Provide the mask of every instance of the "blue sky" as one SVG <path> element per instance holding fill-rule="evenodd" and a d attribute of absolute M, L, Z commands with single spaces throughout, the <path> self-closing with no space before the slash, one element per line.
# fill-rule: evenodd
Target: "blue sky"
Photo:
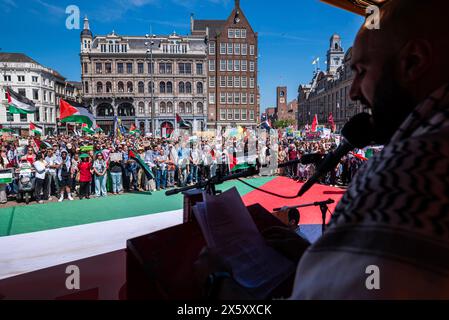
<path fill-rule="evenodd" d="M 0 0 L 0 11 L 3 17 L 0 21 L 0 47 L 2 52 L 23 52 L 42 64 L 55 69 L 70 80 L 80 81 L 79 50 L 79 30 L 68 30 L 65 26 L 66 16 L 65 9 L 68 5 L 77 5 L 81 11 L 81 16 L 88 15 L 93 34 L 105 34 L 115 30 L 117 34 L 142 35 L 148 32 L 150 24 L 155 34 L 168 34 L 175 31 L 179 34 L 188 34 L 190 13 L 194 13 L 197 19 L 226 19 L 235 5 L 233 0 L 54 0 Z M 261 109 L 276 105 L 276 86 L 281 85 L 288 86 L 288 101 L 296 99 L 298 84 L 310 82 L 314 68 L 311 63 L 318 55 L 322 62 L 320 67 L 325 68 L 324 62 L 331 34 L 337 33 L 342 36 L 344 50 L 351 46 L 356 33 L 362 22 L 362 18 L 325 4 L 317 0 L 288 0 L 278 1 L 256 0 L 241 0 L 241 7 L 255 30 L 259 33 L 259 84 L 261 88 Z"/>

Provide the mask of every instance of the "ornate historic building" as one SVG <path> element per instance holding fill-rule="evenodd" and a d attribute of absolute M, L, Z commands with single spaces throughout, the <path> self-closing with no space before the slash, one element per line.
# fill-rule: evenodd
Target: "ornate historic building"
<path fill-rule="evenodd" d="M 206 129 L 207 115 L 207 75 L 206 44 L 203 36 L 180 36 L 174 33 L 168 36 L 121 36 L 113 32 L 107 35 L 93 36 L 86 17 L 81 35 L 81 63 L 84 104 L 90 105 L 92 113 L 96 116 L 96 122 L 106 133 L 112 130 L 116 116 L 120 118 L 125 126 L 130 126 L 132 122 L 143 132 L 151 132 L 157 135 L 169 134 L 176 128 L 176 113 L 191 125 L 193 131 L 201 131 Z"/>
<path fill-rule="evenodd" d="M 235 7 L 227 20 L 195 20 L 192 15 L 191 22 L 191 35 L 200 36 L 207 39 L 208 45 L 207 51 L 208 93 L 208 124 L 210 128 L 222 129 L 228 127 L 234 127 L 238 125 L 249 127 L 256 127 L 260 114 L 260 109 L 258 83 L 258 36 L 245 16 L 240 6 L 240 0 L 235 0 Z"/>
<path fill-rule="evenodd" d="M 341 130 L 345 123 L 352 117 L 358 113 L 362 112 L 362 108 L 360 102 L 353 102 L 349 97 L 350 89 L 354 76 L 350 67 L 351 53 L 352 47 L 345 54 L 341 44 L 341 38 L 337 35 L 333 35 L 330 40 L 330 47 L 327 54 L 328 60 L 326 73 L 317 69 L 310 84 L 300 85 L 298 91 L 298 123 L 300 128 L 312 123 L 314 115 L 318 115 L 318 120 L 320 125 L 327 125 L 330 113 L 332 113 L 338 131 Z"/>

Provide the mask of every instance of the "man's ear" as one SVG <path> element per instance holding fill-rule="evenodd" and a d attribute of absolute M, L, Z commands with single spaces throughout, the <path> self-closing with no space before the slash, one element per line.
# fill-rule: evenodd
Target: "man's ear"
<path fill-rule="evenodd" d="M 413 83 L 420 79 L 424 74 L 430 70 L 432 64 L 433 54 L 433 50 L 430 42 L 424 39 L 416 39 L 408 42 L 406 44 L 401 50 L 400 53 L 399 68 L 400 76 L 404 81 L 406 83 Z"/>

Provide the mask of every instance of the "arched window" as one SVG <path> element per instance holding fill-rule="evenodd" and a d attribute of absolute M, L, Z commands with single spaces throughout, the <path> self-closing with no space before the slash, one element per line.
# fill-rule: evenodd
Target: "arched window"
<path fill-rule="evenodd" d="M 114 111 L 113 106 L 107 103 L 103 103 L 96 107 L 98 117 L 105 117 L 114 116 Z"/>
<path fill-rule="evenodd" d="M 84 84 L 85 93 L 89 93 L 89 86 L 87 80 Z"/>
<path fill-rule="evenodd" d="M 171 94 L 172 92 L 173 94 L 173 86 L 172 82 L 167 82 L 167 86 L 166 89 L 167 93 Z"/>
<path fill-rule="evenodd" d="M 179 112 L 183 114 L 185 113 L 185 104 L 184 102 L 180 102 L 179 105 Z"/>
<path fill-rule="evenodd" d="M 166 86 L 165 82 L 160 82 L 160 86 L 159 90 L 160 88 L 160 93 L 162 94 L 166 92 Z"/>
<path fill-rule="evenodd" d="M 180 82 L 179 85 L 179 91 L 180 95 L 181 93 L 185 93 L 185 86 L 184 82 Z"/>
<path fill-rule="evenodd" d="M 191 114 L 192 112 L 192 104 L 189 102 L 187 102 L 186 105 L 186 112 L 187 114 Z"/>
<path fill-rule="evenodd" d="M 124 83 L 120 81 L 119 83 L 118 81 L 118 91 L 119 93 L 123 93 L 124 91 Z"/>
<path fill-rule="evenodd" d="M 111 93 L 112 91 L 112 83 L 110 82 L 106 82 L 106 93 Z"/>
<path fill-rule="evenodd" d="M 118 108 L 118 116 L 121 117 L 134 117 L 135 115 L 135 110 L 133 105 L 129 103 L 122 103 Z"/>
<path fill-rule="evenodd" d="M 143 82 L 139 82 L 138 85 L 138 93 L 144 93 L 144 84 Z"/>
<path fill-rule="evenodd" d="M 153 92 L 154 94 L 154 83 L 151 82 L 151 80 L 148 84 L 148 91 L 149 93 Z"/>
<path fill-rule="evenodd" d="M 145 107 L 144 102 L 139 102 L 138 106 L 139 114 L 143 115 L 144 113 L 145 115 Z"/>
<path fill-rule="evenodd" d="M 199 114 L 203 114 L 204 110 L 203 104 L 200 102 L 198 102 L 197 105 L 197 113 Z"/>
<path fill-rule="evenodd" d="M 165 102 L 161 102 L 160 105 L 160 113 L 163 114 L 167 113 L 166 104 Z"/>
<path fill-rule="evenodd" d="M 103 84 L 101 82 L 97 82 L 97 93 L 102 93 L 103 91 Z"/>
<path fill-rule="evenodd" d="M 203 94 L 203 83 L 199 82 L 197 84 L 197 94 Z"/>
<path fill-rule="evenodd" d="M 127 82 L 127 91 L 128 93 L 132 93 L 133 91 L 133 86 L 132 82 Z"/>
<path fill-rule="evenodd" d="M 168 102 L 167 105 L 167 113 L 172 114 L 173 112 L 173 104 L 172 102 Z"/>
<path fill-rule="evenodd" d="M 191 94 L 192 92 L 192 86 L 190 82 L 186 82 L 186 92 L 187 94 Z"/>

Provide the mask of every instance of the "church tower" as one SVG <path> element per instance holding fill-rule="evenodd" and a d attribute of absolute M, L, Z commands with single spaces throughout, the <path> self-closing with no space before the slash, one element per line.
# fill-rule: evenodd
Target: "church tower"
<path fill-rule="evenodd" d="M 331 37 L 330 42 L 330 47 L 327 53 L 327 72 L 330 74 L 334 74 L 340 66 L 342 66 L 344 62 L 344 51 L 341 44 L 341 38 L 339 35 L 335 34 Z"/>
<path fill-rule="evenodd" d="M 81 40 L 81 53 L 85 53 L 90 52 L 91 47 L 92 43 L 93 36 L 91 31 L 90 30 L 89 21 L 87 17 L 87 15 L 84 19 L 84 26 L 80 36 Z"/>

